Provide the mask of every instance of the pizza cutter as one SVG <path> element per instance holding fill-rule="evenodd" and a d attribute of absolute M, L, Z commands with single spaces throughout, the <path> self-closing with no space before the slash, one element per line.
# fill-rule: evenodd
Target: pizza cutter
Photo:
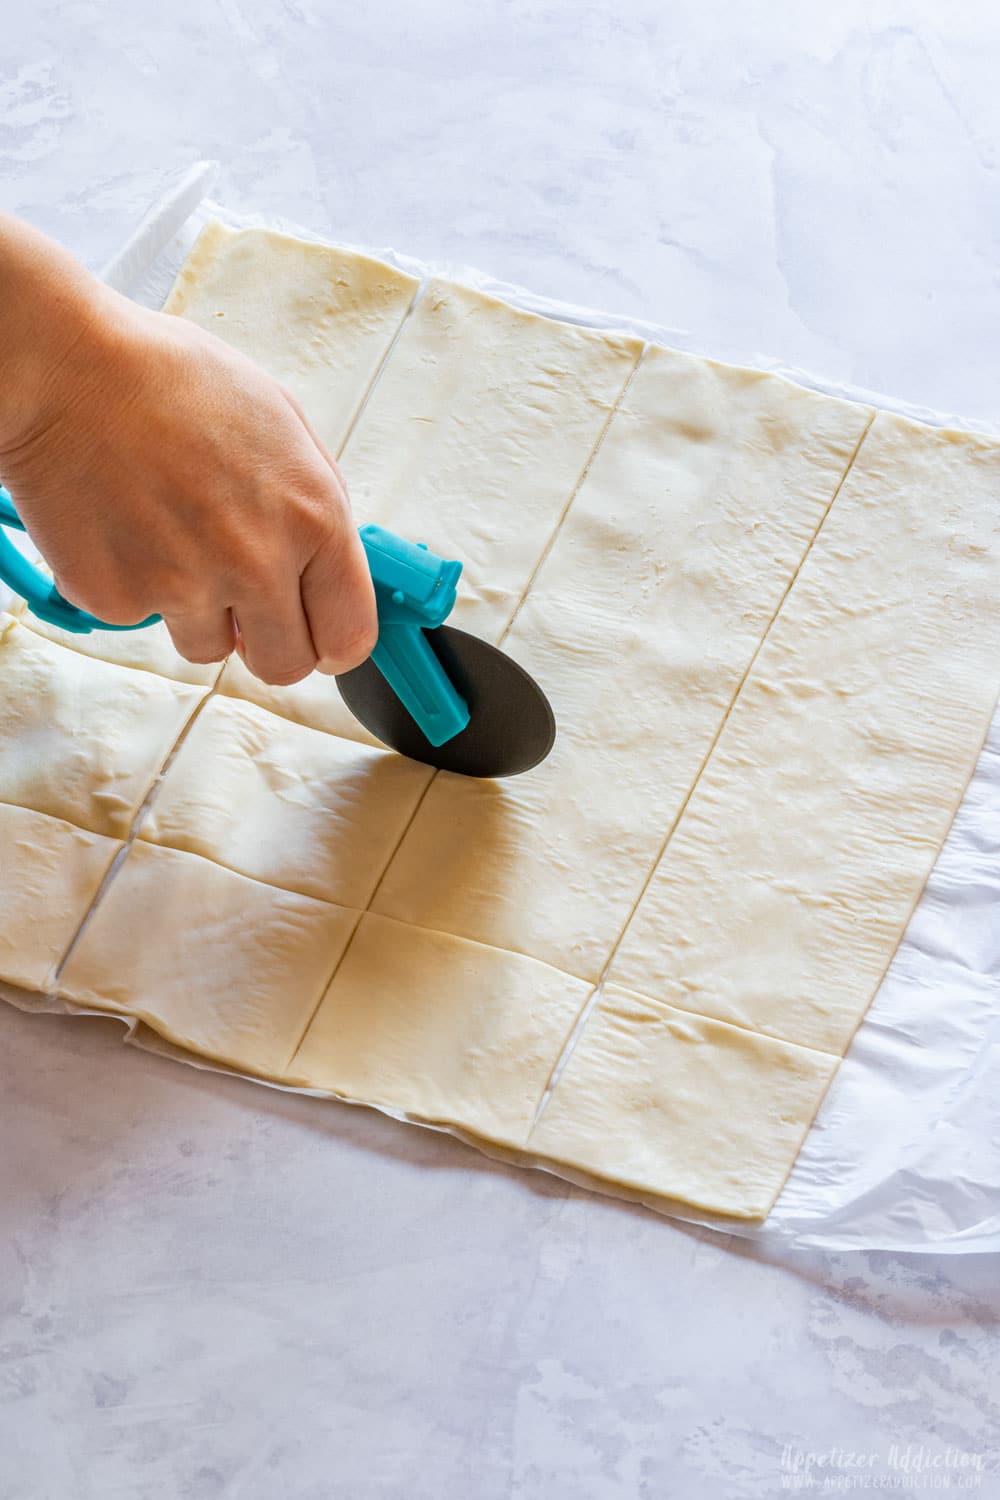
<path fill-rule="evenodd" d="M 398 752 L 441 769 L 475 777 L 502 777 L 528 771 L 547 756 L 555 739 L 555 721 L 547 698 L 528 673 L 502 651 L 476 636 L 444 624 L 455 603 L 462 563 L 444 558 L 373 523 L 359 530 L 371 571 L 379 617 L 379 639 L 368 661 L 336 678 L 344 703 L 375 737 Z M 8 492 L 0 485 L 0 578 L 24 599 L 37 617 L 73 633 L 143 629 L 161 619 L 156 614 L 134 626 L 113 626 L 70 604 L 4 533 L 3 526 L 25 531 Z"/>

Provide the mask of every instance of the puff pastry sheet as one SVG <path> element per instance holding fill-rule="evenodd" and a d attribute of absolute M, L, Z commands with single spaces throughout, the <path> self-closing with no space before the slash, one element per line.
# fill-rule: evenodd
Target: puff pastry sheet
<path fill-rule="evenodd" d="M 750 1219 L 766 1215 L 901 936 L 972 772 L 1000 691 L 1000 447 L 980 437 L 935 429 L 806 390 L 777 378 L 531 315 L 444 280 L 424 285 L 368 257 L 259 230 L 205 229 L 167 305 L 234 342 L 291 387 L 349 477 L 359 521 L 378 520 L 467 564 L 456 622 L 502 644 L 546 686 L 560 726 L 555 752 L 536 772 L 498 784 L 438 774 L 378 747 L 320 676 L 289 690 L 263 687 L 234 659 L 219 670 L 182 663 L 163 631 L 72 639 L 22 614 L 0 628 L 0 981 L 141 1020 L 177 1045 L 251 1075 L 385 1108 L 648 1201 Z"/>

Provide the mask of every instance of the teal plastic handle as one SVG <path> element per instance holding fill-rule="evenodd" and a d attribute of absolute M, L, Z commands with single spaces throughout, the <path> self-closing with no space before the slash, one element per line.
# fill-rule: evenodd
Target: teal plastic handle
<path fill-rule="evenodd" d="M 469 708 L 448 678 L 423 631 L 440 626 L 454 607 L 461 562 L 440 558 L 421 543 L 412 543 L 372 523 L 359 530 L 373 579 L 379 622 L 379 637 L 371 659 L 432 745 L 438 746 L 457 736 L 469 723 Z"/>
<path fill-rule="evenodd" d="M 371 571 L 379 617 L 379 637 L 371 659 L 431 743 L 437 747 L 455 737 L 469 723 L 469 707 L 448 678 L 423 632 L 441 625 L 454 606 L 461 562 L 440 558 L 423 544 L 414 544 L 377 525 L 367 525 L 359 531 Z M 156 614 L 134 626 L 111 625 L 65 601 L 52 581 L 36 569 L 5 534 L 4 526 L 24 530 L 10 494 L 0 485 L 0 578 L 25 600 L 32 614 L 77 635 L 99 630 L 125 631 L 145 628 L 162 618 Z"/>

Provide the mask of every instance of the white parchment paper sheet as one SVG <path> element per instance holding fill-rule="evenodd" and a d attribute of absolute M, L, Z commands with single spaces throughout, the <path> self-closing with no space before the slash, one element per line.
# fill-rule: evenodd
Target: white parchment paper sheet
<path fill-rule="evenodd" d="M 745 1225 L 649 1200 L 660 1211 L 761 1242 L 838 1249 L 863 1246 L 915 1252 L 980 1252 L 1000 1250 L 1000 717 L 998 713 L 959 813 L 892 965 L 828 1092 L 782 1194 L 764 1226 Z M 207 198 L 215 172 L 211 163 L 198 163 L 158 204 L 104 273 L 110 283 L 149 306 L 160 307 L 200 228 L 213 216 L 235 225 L 257 225 L 334 243 L 346 243 L 270 216 L 234 213 Z M 989 432 L 989 428 L 819 378 L 770 358 L 727 347 L 708 348 L 685 332 L 555 302 L 462 265 L 423 263 L 391 249 L 351 245 L 420 277 L 445 275 L 527 310 L 774 372 L 809 388 L 879 406 L 934 425 Z M 30 996 L 0 985 L 0 996 L 23 1007 L 82 1013 L 55 997 Z M 212 1068 L 133 1024 L 126 1039 L 199 1066 Z M 585 1184 L 586 1177 L 531 1158 L 506 1156 Z"/>

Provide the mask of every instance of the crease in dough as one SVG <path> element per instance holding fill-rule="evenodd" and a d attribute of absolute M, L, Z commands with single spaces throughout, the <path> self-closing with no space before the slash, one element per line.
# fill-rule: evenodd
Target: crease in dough
<path fill-rule="evenodd" d="M 364 254 L 261 229 L 232 229 L 215 220 L 206 224 L 178 276 L 162 310 L 188 318 L 256 361 L 295 394 L 321 441 L 337 457 L 371 385 L 419 289 L 417 279 Z"/>

